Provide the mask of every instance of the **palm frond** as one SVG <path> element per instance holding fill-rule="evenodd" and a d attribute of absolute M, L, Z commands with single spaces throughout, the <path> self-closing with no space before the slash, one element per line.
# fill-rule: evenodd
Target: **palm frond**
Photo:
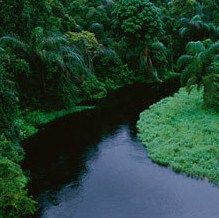
<path fill-rule="evenodd" d="M 219 54 L 219 41 L 215 43 L 210 46 L 208 50 L 208 53 L 212 55 L 215 54 Z"/>
<path fill-rule="evenodd" d="M 181 83 L 184 87 L 185 86 L 187 85 L 187 81 L 192 77 L 194 76 L 194 73 L 193 68 L 192 70 L 190 66 L 188 66 L 182 71 L 181 78 Z"/>
<path fill-rule="evenodd" d="M 217 74 L 219 74 L 219 58 L 217 59 L 215 59 L 212 64 L 213 72 Z"/>
<path fill-rule="evenodd" d="M 116 52 L 112 49 L 104 47 L 100 48 L 95 52 L 97 53 L 94 53 L 98 56 L 102 56 L 101 55 L 109 57 L 113 57 L 117 56 Z M 133 53 L 137 52 L 135 50 L 135 48 L 132 49 Z"/>
<path fill-rule="evenodd" d="M 191 21 L 189 24 L 190 29 L 192 30 L 196 29 L 197 30 L 201 30 L 199 29 L 203 28 L 204 23 L 203 25 L 202 21 Z"/>
<path fill-rule="evenodd" d="M 183 28 L 180 29 L 179 32 L 180 37 L 185 38 L 186 38 L 189 33 L 189 32 L 188 28 L 183 27 Z"/>
<path fill-rule="evenodd" d="M 215 38 L 216 39 L 218 39 L 219 37 L 219 28 L 217 25 L 215 28 L 215 25 L 212 29 L 213 35 Z"/>
<path fill-rule="evenodd" d="M 189 78 L 185 85 L 186 85 L 186 89 L 189 95 L 191 92 L 195 87 L 194 85 L 198 85 L 196 86 L 198 90 L 199 88 L 199 84 L 197 84 L 197 77 L 195 76 L 193 76 Z"/>
<path fill-rule="evenodd" d="M 190 20 L 186 18 L 182 19 L 181 18 L 182 27 L 179 32 L 180 36 L 183 38 L 187 38 L 190 40 L 202 40 L 207 38 L 205 37 L 210 37 L 216 39 L 218 38 L 219 34 L 218 30 L 217 32 L 217 27 L 212 23 L 203 21 L 202 18 L 202 16 L 198 15 L 193 16 Z"/>
<path fill-rule="evenodd" d="M 66 66 L 62 56 L 57 52 L 55 52 L 43 50 L 43 51 L 39 53 L 40 56 L 42 60 L 46 63 L 46 62 L 52 65 L 55 65 L 59 67 L 62 71 L 66 71 Z"/>
<path fill-rule="evenodd" d="M 84 61 L 83 57 L 76 48 L 72 47 L 63 47 L 62 50 L 62 55 L 67 67 L 70 72 L 78 74 L 86 74 L 86 75 L 90 73 L 90 72 Z"/>
<path fill-rule="evenodd" d="M 192 17 L 191 22 L 195 22 L 202 21 L 202 19 L 200 15 L 196 15 Z"/>
<path fill-rule="evenodd" d="M 186 53 L 191 55 L 195 55 L 201 52 L 204 52 L 206 50 L 204 44 L 200 41 L 192 41 L 188 43 L 186 47 Z"/>
<path fill-rule="evenodd" d="M 186 25 L 191 21 L 187 18 L 184 17 L 180 19 L 180 22 L 183 24 L 181 25 Z"/>
<path fill-rule="evenodd" d="M 19 49 L 27 53 L 28 51 L 29 53 L 29 47 L 28 45 L 17 38 L 12 36 L 4 36 L 0 38 L 0 45 L 4 48 L 6 46 L 10 46 L 10 48 L 17 49 Z"/>
<path fill-rule="evenodd" d="M 156 50 L 163 51 L 167 50 L 166 49 L 165 45 L 161 42 L 159 41 L 152 43 L 152 46 L 151 47 Z"/>
<path fill-rule="evenodd" d="M 57 36 L 59 35 L 55 36 L 44 37 L 39 45 L 40 50 L 41 49 L 52 50 L 58 49 L 63 46 L 68 44 L 68 42 L 65 36 Z"/>
<path fill-rule="evenodd" d="M 203 43 L 199 41 L 194 42 L 194 41 L 191 42 L 187 44 L 186 51 L 187 51 L 185 55 L 183 55 L 179 58 L 177 63 L 178 67 L 182 70 L 181 77 L 181 81 L 182 85 L 186 85 L 186 86 L 190 87 L 194 84 L 197 84 L 199 86 L 204 83 L 204 78 L 208 75 L 212 74 L 213 72 L 215 74 L 219 73 L 219 42 L 214 43 L 210 40 L 205 40 Z"/>
<path fill-rule="evenodd" d="M 178 59 L 177 64 L 178 68 L 181 69 L 185 67 L 193 61 L 194 57 L 191 55 L 186 55 L 188 54 L 184 55 L 183 55 Z"/>

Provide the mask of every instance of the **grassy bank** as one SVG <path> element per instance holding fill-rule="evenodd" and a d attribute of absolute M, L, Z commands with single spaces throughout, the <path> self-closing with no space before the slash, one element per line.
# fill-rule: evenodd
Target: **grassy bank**
<path fill-rule="evenodd" d="M 168 97 L 153 105 L 147 110 L 141 113 L 137 126 L 139 131 L 139 136 L 146 147 L 150 158 L 157 163 L 171 168 L 178 172 L 186 173 L 187 175 L 202 178 L 206 178 L 215 183 L 219 183 L 219 165 L 218 161 L 219 157 L 218 153 L 219 149 L 219 114 L 213 111 L 203 108 L 202 95 L 202 91 L 198 91 L 194 88 L 190 94 L 190 96 L 183 87 L 174 97 Z"/>
<path fill-rule="evenodd" d="M 46 111 L 42 111 L 38 110 L 24 113 L 23 117 L 24 118 L 19 120 L 20 124 L 20 134 L 23 140 L 33 135 L 38 132 L 39 125 L 40 126 L 41 126 L 53 121 L 59 118 L 67 115 L 85 110 L 88 110 L 94 108 L 94 106 L 75 106 L 69 109 L 65 109 L 57 111 L 49 111 L 51 112 Z"/>

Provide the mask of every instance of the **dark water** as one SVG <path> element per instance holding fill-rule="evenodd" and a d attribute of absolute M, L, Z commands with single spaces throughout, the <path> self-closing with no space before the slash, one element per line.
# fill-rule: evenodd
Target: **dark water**
<path fill-rule="evenodd" d="M 146 107 L 174 90 L 169 90 L 168 85 L 159 89 L 139 86 L 123 90 L 111 97 L 98 109 L 69 116 L 50 124 L 35 137 L 24 143 L 27 156 L 23 166 L 30 172 L 31 182 L 30 187 L 33 195 L 39 199 L 39 217 L 60 218 L 155 218 L 159 217 L 164 218 L 219 218 L 219 189 L 205 181 L 192 179 L 175 173 L 168 169 L 158 166 L 150 161 L 142 144 L 137 140 L 135 126 L 139 113 Z"/>

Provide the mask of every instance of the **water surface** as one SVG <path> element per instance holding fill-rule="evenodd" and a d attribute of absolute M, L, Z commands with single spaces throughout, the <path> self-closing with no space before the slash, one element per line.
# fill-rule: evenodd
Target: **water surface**
<path fill-rule="evenodd" d="M 40 207 L 39 216 L 45 218 L 157 218 L 219 218 L 219 189 L 206 181 L 193 179 L 177 174 L 166 168 L 156 165 L 148 159 L 146 150 L 136 136 L 135 124 L 139 114 L 144 108 L 161 98 L 157 89 L 148 88 L 140 89 L 135 88 L 135 92 L 131 89 L 127 92 L 115 96 L 100 110 L 89 111 L 62 119 L 50 125 L 38 135 L 26 143 L 27 158 L 24 165 L 30 171 L 32 192 L 38 199 Z"/>

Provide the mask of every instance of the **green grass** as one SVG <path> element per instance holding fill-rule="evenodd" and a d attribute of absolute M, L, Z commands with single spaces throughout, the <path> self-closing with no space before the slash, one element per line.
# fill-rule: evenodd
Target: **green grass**
<path fill-rule="evenodd" d="M 29 113 L 24 114 L 23 119 L 20 119 L 17 121 L 20 127 L 20 134 L 23 140 L 37 133 L 38 131 L 38 127 L 42 125 L 44 125 L 61 117 L 77 112 L 94 108 L 94 106 L 75 106 L 70 109 L 65 109 L 58 111 L 53 111 L 49 112 L 43 111 L 36 110 L 38 111 L 27 112 Z"/>
<path fill-rule="evenodd" d="M 162 165 L 167 166 L 178 172 L 181 172 L 193 177 L 206 178 L 211 181 L 218 184 L 219 180 L 219 158 L 218 154 L 219 148 L 219 114 L 213 111 L 203 108 L 202 96 L 203 92 L 193 89 L 189 95 L 183 87 L 174 97 L 168 97 L 153 105 L 149 109 L 140 114 L 140 119 L 137 124 L 140 138 L 146 147 L 150 158 L 155 162 Z"/>

